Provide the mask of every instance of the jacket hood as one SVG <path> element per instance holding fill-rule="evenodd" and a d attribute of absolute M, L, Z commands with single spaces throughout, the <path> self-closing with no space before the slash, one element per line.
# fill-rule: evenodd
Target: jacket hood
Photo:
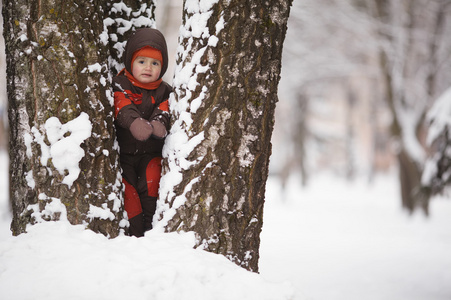
<path fill-rule="evenodd" d="M 163 77 L 163 76 L 167 70 L 168 64 L 168 58 L 167 45 L 164 37 L 162 33 L 156 29 L 150 28 L 140 28 L 142 29 L 137 29 L 135 33 L 131 36 L 127 42 L 125 49 L 124 56 L 124 62 L 126 70 L 130 73 L 132 73 L 132 60 L 133 54 L 138 50 L 146 46 L 149 46 L 158 50 L 161 52 L 163 60 L 162 63 L 162 67 L 159 79 Z"/>

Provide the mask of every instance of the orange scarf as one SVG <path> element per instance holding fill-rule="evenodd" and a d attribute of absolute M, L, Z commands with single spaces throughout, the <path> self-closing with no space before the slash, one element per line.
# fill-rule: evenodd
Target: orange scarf
<path fill-rule="evenodd" d="M 130 73 L 129 73 L 125 68 L 121 70 L 118 75 L 125 74 L 125 75 L 130 81 L 133 85 L 144 89 L 151 90 L 157 89 L 160 85 L 162 81 L 161 77 L 159 80 L 153 82 L 147 83 L 142 83 L 135 79 L 134 76 Z"/>

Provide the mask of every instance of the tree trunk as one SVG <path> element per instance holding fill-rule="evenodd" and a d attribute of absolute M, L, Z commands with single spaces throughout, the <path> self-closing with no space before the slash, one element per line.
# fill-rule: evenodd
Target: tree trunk
<path fill-rule="evenodd" d="M 175 121 L 166 142 L 164 174 L 160 187 L 160 201 L 158 207 L 160 219 L 155 226 L 170 231 L 193 231 L 197 234 L 198 246 L 211 252 L 223 254 L 238 265 L 253 271 L 258 271 L 260 234 L 263 221 L 263 208 L 271 145 L 270 141 L 273 128 L 275 107 L 277 100 L 277 88 L 280 77 L 282 47 L 284 39 L 291 0 L 282 0 L 266 2 L 232 0 L 213 3 L 208 7 L 185 2 L 180 42 L 184 49 L 179 48 L 178 63 L 174 80 L 175 96 L 170 105 Z M 207 20 L 205 29 L 199 20 Z"/>
<path fill-rule="evenodd" d="M 428 187 L 430 188 L 432 194 L 434 195 L 439 194 L 451 190 L 451 130 L 450 126 L 446 126 L 443 130 L 440 135 L 435 142 L 436 146 L 435 150 L 435 154 L 432 158 L 435 164 L 436 168 L 435 174 L 430 183 Z"/>
<path fill-rule="evenodd" d="M 394 96 L 395 92 L 393 89 L 393 78 L 390 73 L 390 66 L 387 61 L 388 59 L 385 53 L 381 53 L 381 65 L 383 81 L 386 92 L 385 97 L 389 105 L 393 118 L 391 126 L 391 134 L 398 146 L 397 153 L 401 194 L 402 207 L 412 214 L 417 208 L 421 208 L 425 214 L 428 214 L 428 200 L 426 196 L 420 193 L 422 167 L 415 160 L 406 149 L 407 145 L 403 142 L 403 129 L 399 121 L 399 116 L 396 107 L 396 101 Z"/>
<path fill-rule="evenodd" d="M 133 32 L 138 28 L 146 27 L 155 28 L 156 24 L 155 19 L 155 0 L 149 0 L 143 1 L 141 0 L 122 0 L 119 2 L 111 4 L 107 1 L 103 1 L 109 6 L 108 15 L 104 23 L 106 26 L 108 31 L 110 55 L 110 71 L 112 76 L 114 76 L 125 67 L 122 61 L 122 55 L 124 51 L 126 42 Z"/>
<path fill-rule="evenodd" d="M 88 228 L 112 237 L 117 236 L 123 216 L 121 188 L 117 149 L 113 127 L 112 98 L 109 92 L 108 41 L 99 42 L 105 35 L 104 20 L 107 1 L 5 0 L 3 8 L 5 23 L 4 34 L 6 43 L 10 136 L 10 195 L 13 205 L 12 232 L 16 235 L 26 231 L 26 226 L 40 221 L 66 219 L 73 224 L 88 223 Z"/>
<path fill-rule="evenodd" d="M 412 213 L 416 208 L 421 208 L 426 215 L 429 215 L 428 202 L 429 198 L 427 194 L 422 192 L 421 185 L 421 172 L 418 166 L 414 160 L 409 156 L 405 150 L 401 150 L 398 154 L 399 169 L 399 173 L 401 192 L 402 207 L 408 211 Z"/>
<path fill-rule="evenodd" d="M 448 106 L 451 101 L 451 86 L 436 101 L 433 107 L 429 110 L 427 120 L 430 125 L 428 134 L 427 143 L 432 150 L 425 165 L 426 165 L 422 178 L 423 189 L 433 195 L 442 194 L 447 194 L 451 189 L 451 127 L 447 121 L 444 112 L 448 112 L 448 118 L 449 116 L 449 111 Z"/>

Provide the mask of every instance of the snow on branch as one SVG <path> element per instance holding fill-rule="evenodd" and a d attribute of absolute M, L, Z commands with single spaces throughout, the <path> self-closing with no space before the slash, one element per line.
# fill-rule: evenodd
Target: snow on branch
<path fill-rule="evenodd" d="M 429 131 L 428 132 L 427 142 L 430 146 L 446 128 L 451 128 L 451 86 L 438 98 L 427 114 L 427 119 L 430 123 Z"/>
<path fill-rule="evenodd" d="M 31 215 L 34 219 L 36 223 L 40 223 L 44 222 L 48 220 L 53 220 L 68 221 L 67 216 L 67 211 L 66 207 L 59 198 L 49 197 L 46 194 L 42 193 L 37 197 L 41 201 L 46 201 L 44 209 L 40 211 L 40 205 L 39 203 L 31 205 L 28 205 L 27 210 L 33 211 Z"/>
<path fill-rule="evenodd" d="M 427 114 L 426 118 L 430 125 L 426 142 L 431 147 L 434 149 L 434 153 L 426 161 L 421 180 L 422 184 L 431 188 L 434 194 L 435 193 L 442 191 L 449 183 L 451 176 L 451 168 L 449 163 L 451 158 L 451 147 L 450 143 L 451 139 L 451 86 L 438 98 Z M 434 147 L 433 145 L 436 141 L 440 141 Z"/>

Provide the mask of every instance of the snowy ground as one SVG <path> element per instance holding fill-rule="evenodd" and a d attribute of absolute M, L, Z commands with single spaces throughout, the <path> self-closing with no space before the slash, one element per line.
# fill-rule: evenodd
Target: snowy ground
<path fill-rule="evenodd" d="M 358 181 L 353 184 L 329 177 L 317 178 L 309 188 L 300 190 L 294 177 L 284 196 L 277 182 L 271 180 L 268 185 L 267 201 L 262 239 L 261 273 L 268 279 L 290 279 L 296 288 L 299 299 L 342 299 L 389 300 L 393 299 L 426 300 L 451 299 L 451 199 L 434 199 L 431 206 L 431 216 L 428 220 L 420 213 L 410 217 L 401 210 L 396 181 L 392 176 L 378 178 L 373 186 L 369 186 L 363 181 Z M 276 200 L 284 199 L 284 204 Z"/>
<path fill-rule="evenodd" d="M 399 208 L 398 193 L 395 182 L 390 176 L 379 178 L 372 187 L 361 181 L 350 184 L 331 177 L 318 177 L 306 190 L 299 187 L 295 177 L 283 194 L 276 179 L 269 179 L 260 260 L 261 275 L 252 274 L 237 267 L 220 256 L 192 249 L 192 235 L 162 234 L 153 232 L 141 239 L 125 237 L 109 240 L 100 235 L 60 223 L 49 223 L 33 227 L 28 234 L 13 238 L 9 232 L 10 217 L 7 211 L 7 158 L 4 152 L 0 152 L 0 300 L 47 299 L 183 299 L 241 299 L 298 299 L 319 300 L 340 299 L 377 300 L 420 299 L 428 300 L 451 299 L 451 200 L 436 199 L 431 206 L 432 217 L 427 219 L 420 215 L 408 217 Z"/>

